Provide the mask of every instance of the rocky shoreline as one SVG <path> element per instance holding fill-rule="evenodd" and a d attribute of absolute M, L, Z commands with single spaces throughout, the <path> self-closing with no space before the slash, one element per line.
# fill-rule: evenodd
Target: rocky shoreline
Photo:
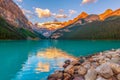
<path fill-rule="evenodd" d="M 101 52 L 87 57 L 81 57 L 77 60 L 71 61 L 72 60 L 67 60 L 65 61 L 63 66 L 64 70 L 63 71 L 59 71 L 59 70 L 54 72 L 53 74 L 49 75 L 47 80 L 120 80 L 120 49 L 116 49 L 115 51 L 113 48 L 113 50 Z"/>

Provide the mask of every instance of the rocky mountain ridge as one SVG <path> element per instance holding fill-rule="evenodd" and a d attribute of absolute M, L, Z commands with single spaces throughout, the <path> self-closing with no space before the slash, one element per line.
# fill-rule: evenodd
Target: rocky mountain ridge
<path fill-rule="evenodd" d="M 114 11 L 110 9 L 107 9 L 105 12 L 99 15 L 101 20 L 105 20 L 107 18 L 111 16 L 119 16 L 120 14 L 120 9 L 118 9 Z"/>
<path fill-rule="evenodd" d="M 30 23 L 23 13 L 22 10 L 17 6 L 19 5 L 17 5 L 12 1 L 14 0 L 0 0 L 0 16 L 4 18 L 8 23 L 16 27 L 29 28 L 30 28 L 31 23 Z"/>
<path fill-rule="evenodd" d="M 89 17 L 90 16 L 94 15 L 95 16 L 95 15 L 99 18 L 97 20 L 104 20 L 109 17 L 112 16 L 119 16 L 120 14 L 120 9 L 118 9 L 114 11 L 111 9 L 107 9 L 106 11 L 101 14 L 87 14 L 86 12 L 82 12 L 82 13 L 72 20 L 70 20 L 66 22 L 64 22 L 64 26 L 68 26 L 75 23 L 81 23 L 82 25 L 81 19 L 85 19 Z M 89 20 L 91 23 L 93 20 L 94 19 L 95 21 L 96 19 L 96 16 L 95 19 L 94 18 L 95 17 L 92 17 L 91 20 L 91 22 L 90 19 Z"/>
<path fill-rule="evenodd" d="M 22 11 L 18 6 L 19 5 L 15 4 L 13 0 L 0 0 L 0 39 L 4 39 L 2 40 L 7 39 L 7 40 L 9 39 L 14 40 L 12 39 L 18 40 L 25 39 L 23 40 L 28 39 L 33 39 L 31 40 L 36 39 L 37 39 L 37 40 L 41 38 L 39 37 L 45 37 L 43 36 L 40 34 L 39 34 L 32 30 L 32 23 L 30 22 L 29 21 L 25 16 Z"/>

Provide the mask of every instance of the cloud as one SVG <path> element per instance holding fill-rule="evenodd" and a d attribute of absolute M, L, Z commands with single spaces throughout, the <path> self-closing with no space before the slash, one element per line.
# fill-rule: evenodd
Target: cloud
<path fill-rule="evenodd" d="M 27 16 L 28 19 L 31 19 L 32 17 L 36 17 L 35 13 L 34 13 L 31 11 L 26 9 L 22 9 L 23 14 Z"/>
<path fill-rule="evenodd" d="M 33 14 L 30 10 L 22 9 L 22 12 L 25 14 Z"/>
<path fill-rule="evenodd" d="M 56 13 L 51 14 L 56 18 L 66 18 L 70 17 L 74 14 L 78 12 L 76 11 L 71 9 L 67 11 L 67 13 L 65 13 L 65 12 L 62 8 L 61 10 L 60 8 L 59 13 L 56 14 Z"/>
<path fill-rule="evenodd" d="M 74 10 L 69 10 L 69 14 L 72 15 L 78 12 Z"/>
<path fill-rule="evenodd" d="M 61 9 L 60 8 L 59 13 L 64 13 L 64 11 L 65 10 Z"/>
<path fill-rule="evenodd" d="M 51 17 L 51 13 L 49 9 L 47 9 L 35 8 L 35 12 L 36 12 L 39 18 L 46 18 Z"/>
<path fill-rule="evenodd" d="M 66 18 L 69 17 L 65 14 L 57 14 L 56 13 L 55 18 Z"/>
<path fill-rule="evenodd" d="M 53 13 L 48 9 L 35 8 L 35 13 L 37 13 L 38 17 L 41 18 L 47 18 L 51 17 L 58 18 L 67 18 L 68 17 L 67 14 L 65 14 L 63 9 L 61 9 L 60 8 L 59 13 Z"/>
<path fill-rule="evenodd" d="M 58 10 L 59 13 L 52 13 L 53 17 L 56 18 L 67 18 L 68 17 L 67 14 L 65 14 L 63 9 L 59 9 L 59 12 Z"/>
<path fill-rule="evenodd" d="M 23 2 L 23 0 L 17 0 L 17 2 Z"/>
<path fill-rule="evenodd" d="M 82 0 L 82 4 L 94 3 L 98 0 Z"/>
<path fill-rule="evenodd" d="M 35 11 L 36 14 L 37 12 L 37 16 L 40 18 L 47 18 L 51 17 L 57 19 L 62 18 L 66 18 L 70 17 L 74 14 L 78 12 L 76 11 L 71 9 L 69 10 L 65 13 L 64 9 L 60 9 L 59 8 L 58 13 L 52 13 L 49 9 L 45 9 L 37 8 L 34 7 Z M 29 13 L 31 12 L 27 11 L 25 12 Z"/>

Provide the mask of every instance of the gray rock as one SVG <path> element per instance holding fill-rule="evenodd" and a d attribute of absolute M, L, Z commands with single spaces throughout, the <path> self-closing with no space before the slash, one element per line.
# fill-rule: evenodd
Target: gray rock
<path fill-rule="evenodd" d="M 117 49 L 116 52 L 120 53 L 120 49 Z"/>
<path fill-rule="evenodd" d="M 72 61 L 70 65 L 75 65 L 73 66 L 77 65 L 79 65 L 82 64 L 78 61 Z"/>
<path fill-rule="evenodd" d="M 66 73 L 64 73 L 64 80 L 71 80 L 72 78 L 70 74 Z"/>
<path fill-rule="evenodd" d="M 89 69 L 86 75 L 85 76 L 85 80 L 96 80 L 97 75 L 97 71 L 96 73 L 95 69 Z"/>
<path fill-rule="evenodd" d="M 74 66 L 73 65 L 69 65 L 68 67 L 64 69 L 64 72 L 68 73 L 72 75 L 74 74 Z"/>
<path fill-rule="evenodd" d="M 74 66 L 72 65 L 67 66 L 64 70 L 66 72 L 69 70 Z"/>
<path fill-rule="evenodd" d="M 115 74 L 120 74 L 120 65 L 118 64 L 113 63 L 109 63 L 109 64 L 111 68 Z"/>
<path fill-rule="evenodd" d="M 82 77 L 76 77 L 72 80 L 86 80 Z"/>
<path fill-rule="evenodd" d="M 93 62 L 92 61 L 91 66 L 95 68 L 99 66 L 99 63 L 97 62 Z"/>
<path fill-rule="evenodd" d="M 103 77 L 108 79 L 109 78 L 113 76 L 113 72 L 111 68 L 108 63 L 105 63 L 101 65 L 96 68 L 97 73 Z"/>
<path fill-rule="evenodd" d="M 78 71 L 78 74 L 81 75 L 85 75 L 87 73 L 87 69 L 81 66 Z"/>
<path fill-rule="evenodd" d="M 98 76 L 96 80 L 108 80 L 100 76 Z"/>
<path fill-rule="evenodd" d="M 61 72 L 55 72 L 55 73 L 47 77 L 49 78 L 46 80 L 51 80 L 62 79 L 63 77 L 63 73 Z"/>
<path fill-rule="evenodd" d="M 120 80 L 120 74 L 118 74 L 117 77 L 118 80 Z"/>
<path fill-rule="evenodd" d="M 119 64 L 118 63 L 120 62 L 120 57 L 115 57 L 117 58 L 110 58 L 112 59 L 108 61 L 110 62 Z"/>
<path fill-rule="evenodd" d="M 83 63 L 83 65 L 86 69 L 90 69 L 91 67 L 91 63 L 90 62 L 87 62 Z"/>
<path fill-rule="evenodd" d="M 70 64 L 71 61 L 69 60 L 67 60 L 63 63 L 68 64 Z"/>
<path fill-rule="evenodd" d="M 68 65 L 69 67 L 69 64 L 65 64 L 64 63 L 63 68 L 67 68 Z"/>

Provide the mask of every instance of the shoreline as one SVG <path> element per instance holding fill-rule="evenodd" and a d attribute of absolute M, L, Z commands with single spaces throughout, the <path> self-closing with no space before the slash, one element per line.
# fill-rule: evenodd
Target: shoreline
<path fill-rule="evenodd" d="M 47 80 L 120 80 L 120 49 L 111 49 L 113 50 L 109 50 L 105 51 L 90 55 L 83 57 L 81 57 L 77 60 L 72 60 L 74 61 L 67 60 L 65 61 L 63 66 L 64 70 L 62 71 L 59 70 L 54 72 L 54 73 L 49 75 Z"/>

